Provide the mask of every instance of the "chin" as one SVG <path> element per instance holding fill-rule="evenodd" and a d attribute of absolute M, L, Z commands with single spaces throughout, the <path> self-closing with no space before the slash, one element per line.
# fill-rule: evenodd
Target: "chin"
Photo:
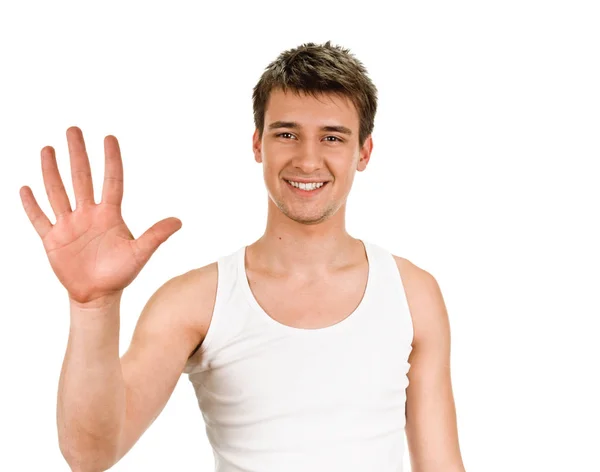
<path fill-rule="evenodd" d="M 306 214 L 298 213 L 290 211 L 287 207 L 283 206 L 279 206 L 279 208 L 286 216 L 292 220 L 301 224 L 308 225 L 314 225 L 322 223 L 328 220 L 336 212 L 328 211 L 323 211 L 315 213 L 310 214 Z"/>
<path fill-rule="evenodd" d="M 328 219 L 327 217 L 323 216 L 324 217 L 316 218 L 290 218 L 296 222 L 305 225 L 316 225 L 322 223 Z"/>

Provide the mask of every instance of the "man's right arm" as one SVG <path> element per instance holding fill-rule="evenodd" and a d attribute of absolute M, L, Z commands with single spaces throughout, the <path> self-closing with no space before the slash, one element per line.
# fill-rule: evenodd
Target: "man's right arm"
<path fill-rule="evenodd" d="M 119 359 L 120 297 L 101 301 L 94 307 L 82 307 L 71 302 L 71 325 L 68 343 L 59 383 L 57 410 L 57 420 L 60 450 L 73 471 L 89 472 L 106 470 L 118 462 L 133 446 L 163 410 L 179 379 L 190 355 L 202 340 L 212 317 L 217 285 L 217 262 L 172 278 L 154 293 L 145 306 L 135 328 L 130 346 L 124 355 Z"/>

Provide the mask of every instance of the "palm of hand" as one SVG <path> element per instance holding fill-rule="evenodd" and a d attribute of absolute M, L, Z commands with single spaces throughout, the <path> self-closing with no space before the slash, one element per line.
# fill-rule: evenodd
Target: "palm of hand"
<path fill-rule="evenodd" d="M 25 186 L 20 189 L 21 200 L 28 217 L 41 238 L 52 268 L 72 300 L 82 303 L 86 303 L 114 293 L 118 293 L 131 283 L 157 248 L 176 231 L 181 228 L 181 221 L 176 218 L 166 218 L 153 225 L 136 240 L 121 217 L 121 205 L 123 189 L 123 170 L 118 142 L 114 136 L 106 136 L 105 141 L 105 174 L 101 203 L 95 204 L 89 163 L 81 130 L 72 126 L 67 131 L 74 189 L 77 206 L 73 211 L 59 174 L 53 148 L 49 147 L 42 148 L 42 169 L 47 195 L 58 221 L 53 225 L 38 205 L 30 188 Z"/>
<path fill-rule="evenodd" d="M 49 261 L 60 282 L 66 287 L 75 299 L 85 302 L 85 298 L 93 298 L 116 292 L 129 285 L 146 262 L 136 257 L 135 241 L 121 216 L 108 206 L 102 204 L 83 208 L 61 218 L 43 240 Z"/>

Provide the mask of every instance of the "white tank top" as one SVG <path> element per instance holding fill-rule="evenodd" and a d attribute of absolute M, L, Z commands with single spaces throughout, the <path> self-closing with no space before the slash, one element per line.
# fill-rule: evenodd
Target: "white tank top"
<path fill-rule="evenodd" d="M 294 328 L 278 322 L 264 311 L 253 296 L 245 271 L 245 246 L 218 260 L 218 285 L 213 316 L 202 345 L 188 361 L 184 370 L 193 386 L 205 423 L 207 437 L 213 449 L 216 472 L 371 472 L 403 472 L 407 375 L 410 366 L 408 357 L 412 349 L 413 325 L 399 272 L 392 254 L 377 245 L 363 241 L 369 264 L 369 275 L 362 302 L 349 316 L 337 324 L 321 329 Z"/>

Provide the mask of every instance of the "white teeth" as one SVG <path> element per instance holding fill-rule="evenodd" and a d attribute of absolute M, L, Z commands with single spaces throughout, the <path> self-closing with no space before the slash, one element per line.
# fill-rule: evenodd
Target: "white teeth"
<path fill-rule="evenodd" d="M 291 185 L 297 188 L 299 188 L 303 190 L 308 190 L 308 191 L 317 189 L 324 185 L 324 182 L 312 183 L 302 183 L 298 182 L 288 181 Z"/>

